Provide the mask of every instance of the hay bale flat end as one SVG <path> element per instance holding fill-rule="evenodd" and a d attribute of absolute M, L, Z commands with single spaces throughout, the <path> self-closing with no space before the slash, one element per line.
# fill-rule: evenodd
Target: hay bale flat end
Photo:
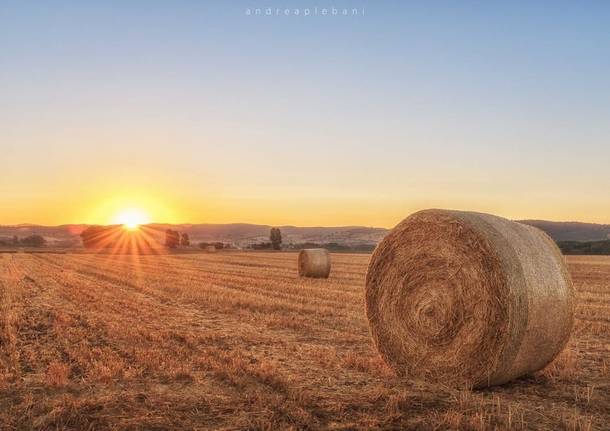
<path fill-rule="evenodd" d="M 298 272 L 300 277 L 323 278 L 328 278 L 330 273 L 331 267 L 330 255 L 326 249 L 319 248 L 317 249 L 305 249 L 300 251 L 298 257 Z"/>

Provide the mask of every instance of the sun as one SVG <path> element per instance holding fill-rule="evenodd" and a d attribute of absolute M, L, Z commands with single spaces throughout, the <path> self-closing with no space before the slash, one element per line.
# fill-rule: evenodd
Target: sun
<path fill-rule="evenodd" d="M 147 213 L 142 210 L 133 208 L 123 210 L 116 214 L 113 220 L 113 224 L 121 224 L 125 229 L 130 230 L 135 230 L 139 229 L 140 225 L 150 223 L 150 219 Z"/>

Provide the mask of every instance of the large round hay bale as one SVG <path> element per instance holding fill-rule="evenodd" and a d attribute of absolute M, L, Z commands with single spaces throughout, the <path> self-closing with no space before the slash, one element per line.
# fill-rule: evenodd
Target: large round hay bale
<path fill-rule="evenodd" d="M 331 268 L 330 255 L 326 249 L 319 248 L 315 249 L 304 249 L 300 251 L 298 258 L 298 268 L 299 276 L 303 277 L 324 278 L 328 278 Z"/>
<path fill-rule="evenodd" d="M 206 246 L 206 251 L 209 253 L 215 253 L 217 250 L 215 246 L 213 245 L 210 245 Z"/>
<path fill-rule="evenodd" d="M 560 251 L 552 240 L 539 229 L 488 214 L 445 210 L 426 210 L 411 215 L 394 228 L 375 249 L 369 265 L 366 281 L 366 309 L 374 342 L 385 361 L 399 374 L 447 384 L 477 387 L 501 384 L 544 367 L 562 350 L 568 340 L 573 323 L 574 291 Z"/>

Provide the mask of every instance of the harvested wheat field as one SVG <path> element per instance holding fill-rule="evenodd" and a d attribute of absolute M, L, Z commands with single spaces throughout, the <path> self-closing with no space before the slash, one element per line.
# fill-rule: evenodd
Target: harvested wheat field
<path fill-rule="evenodd" d="M 501 386 L 476 391 L 458 390 L 397 378 L 383 362 L 373 346 L 364 309 L 364 284 L 369 255 L 332 255 L 333 269 L 329 279 L 298 278 L 295 253 L 229 253 L 156 256 L 71 254 L 0 254 L 0 429 L 129 429 L 154 430 L 195 429 L 553 429 L 581 430 L 608 429 L 610 422 L 610 257 L 569 257 L 568 264 L 576 289 L 576 321 L 569 345 L 549 367 L 535 374 Z"/>

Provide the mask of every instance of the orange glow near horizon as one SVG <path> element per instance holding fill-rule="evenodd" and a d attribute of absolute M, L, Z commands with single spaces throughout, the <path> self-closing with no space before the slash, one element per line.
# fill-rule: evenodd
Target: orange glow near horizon
<path fill-rule="evenodd" d="M 505 194 L 498 195 L 473 191 L 461 194 L 460 181 L 446 186 L 442 193 L 425 185 L 402 190 L 396 185 L 391 186 L 382 194 L 374 194 L 378 187 L 364 186 L 359 194 L 346 194 L 328 185 L 324 190 L 282 186 L 252 186 L 244 189 L 211 187 L 196 189 L 178 181 L 162 181 L 144 184 L 124 177 L 101 185 L 92 179 L 67 185 L 39 199 L 36 194 L 19 196 L 10 201 L 14 203 L 10 211 L 0 211 L 0 225 L 28 223 L 52 226 L 64 224 L 86 224 L 101 225 L 120 224 L 134 227 L 139 224 L 159 223 L 178 224 L 219 223 L 243 223 L 304 226 L 338 226 L 359 225 L 391 228 L 411 213 L 426 208 L 443 208 L 469 210 L 490 213 L 512 219 L 536 219 L 606 223 L 610 205 L 607 200 L 600 200 L 593 203 L 573 202 L 561 194 L 557 197 L 546 193 L 523 195 L 511 199 Z M 555 206 L 548 205 L 551 198 L 563 200 Z M 576 193 L 568 190 L 570 197 Z"/>
<path fill-rule="evenodd" d="M 69 193 L 43 203 L 30 201 L 22 208 L 15 206 L 10 213 L 4 212 L 0 213 L 0 226 L 27 223 L 54 226 L 62 224 L 88 224 L 101 225 L 120 224 L 132 229 L 138 225 L 153 223 L 185 224 L 202 223 L 247 223 L 277 225 L 314 226 L 336 226 L 359 225 L 391 228 L 411 213 L 426 208 L 442 208 L 471 210 L 490 213 L 513 219 L 541 219 L 555 221 L 577 221 L 599 223 L 607 223 L 608 205 L 606 200 L 580 208 L 570 203 L 558 208 L 545 208 L 545 200 L 522 197 L 521 201 L 509 205 L 492 198 L 466 200 L 460 197 L 427 199 L 420 193 L 410 192 L 410 199 L 385 199 L 378 197 L 329 196 L 319 195 L 315 197 L 291 195 L 271 198 L 265 195 L 248 196 L 243 198 L 232 196 L 174 196 L 160 191 L 153 195 L 136 189 L 128 194 L 109 196 L 105 193 L 82 197 L 75 193 Z"/>
<path fill-rule="evenodd" d="M 177 211 L 182 207 L 159 190 L 153 194 L 146 190 L 133 189 L 123 193 L 110 196 L 105 194 L 96 198 L 92 197 L 87 204 L 80 215 L 80 219 L 89 224 L 104 224 L 122 225 L 128 230 L 136 230 L 139 226 L 151 223 L 175 223 L 181 219 Z"/>

